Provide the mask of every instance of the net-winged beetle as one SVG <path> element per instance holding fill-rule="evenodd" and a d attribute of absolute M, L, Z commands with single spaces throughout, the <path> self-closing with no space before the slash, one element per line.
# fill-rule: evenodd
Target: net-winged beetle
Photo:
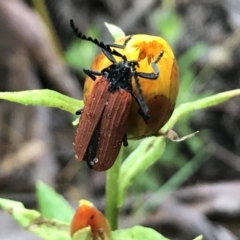
<path fill-rule="evenodd" d="M 148 111 L 148 107 L 144 100 L 139 82 L 139 77 L 151 80 L 156 80 L 159 75 L 159 69 L 156 65 L 163 55 L 164 51 L 161 51 L 155 60 L 151 64 L 153 71 L 152 73 L 138 72 L 136 68 L 140 66 L 137 60 L 129 60 L 115 49 L 124 49 L 134 36 L 129 36 L 122 45 L 116 44 L 106 44 L 90 37 L 83 35 L 74 25 L 73 19 L 71 22 L 71 26 L 74 32 L 80 39 L 89 41 L 101 48 L 106 57 L 110 60 L 111 64 L 107 67 L 99 71 L 91 69 L 82 70 L 95 81 L 93 88 L 83 110 L 76 112 L 81 115 L 75 137 L 74 144 L 77 157 L 81 161 L 85 159 L 90 167 L 97 171 L 104 171 L 110 168 L 115 161 L 120 149 L 122 141 L 126 147 L 127 141 L 126 129 L 127 121 L 133 97 L 139 106 L 139 113 L 146 123 L 150 117 Z M 137 94 L 133 93 L 132 80 L 134 80 L 137 88 Z M 118 63 L 114 56 L 120 57 L 121 59 Z"/>

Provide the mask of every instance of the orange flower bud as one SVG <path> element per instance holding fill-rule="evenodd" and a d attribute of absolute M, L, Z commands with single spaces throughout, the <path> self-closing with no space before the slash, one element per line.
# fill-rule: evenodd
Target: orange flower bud
<path fill-rule="evenodd" d="M 111 229 L 108 221 L 100 211 L 96 208 L 94 206 L 92 203 L 86 200 L 80 200 L 79 203 L 79 207 L 76 212 L 72 220 L 70 227 L 70 233 L 72 237 L 77 231 L 87 227 L 90 226 L 93 237 L 94 240 L 100 240 L 98 239 L 105 240 L 110 240 L 111 238 Z"/>
<path fill-rule="evenodd" d="M 179 88 L 179 73 L 175 57 L 170 47 L 166 41 L 160 37 L 147 35 L 142 35 L 133 35 L 130 41 L 129 41 L 124 49 L 117 49 L 118 52 L 126 56 L 128 60 L 137 60 L 139 64 L 138 72 L 146 72 L 144 73 L 152 72 L 151 62 L 155 60 L 162 50 L 164 53 L 157 65 L 160 71 L 159 76 L 156 80 L 151 80 L 139 77 L 139 81 L 144 99 L 149 109 L 149 113 L 150 117 L 147 124 L 138 113 L 139 106 L 136 101 L 132 101 L 130 111 L 127 122 L 127 134 L 129 139 L 137 139 L 157 134 L 157 133 L 169 119 L 173 112 L 177 97 Z M 94 59 L 91 69 L 100 71 L 112 64 L 102 52 Z M 89 77 L 87 77 L 84 88 L 84 102 L 86 102 L 89 96 L 94 83 L 94 81 Z M 125 37 L 114 42 L 121 45 L 128 37 Z M 136 83 L 132 80 L 133 92 L 137 95 Z M 118 57 L 115 57 L 118 62 L 122 59 Z"/>

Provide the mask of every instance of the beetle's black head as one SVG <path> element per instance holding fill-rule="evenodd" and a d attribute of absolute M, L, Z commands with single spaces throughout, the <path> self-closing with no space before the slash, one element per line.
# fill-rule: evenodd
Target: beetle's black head
<path fill-rule="evenodd" d="M 101 71 L 106 77 L 109 83 L 109 91 L 113 93 L 114 92 L 119 89 L 123 89 L 127 91 L 132 92 L 132 78 L 136 72 L 136 67 L 140 66 L 139 65 L 138 62 L 134 60 L 132 61 L 126 61 L 124 60 L 117 63 L 114 63 L 109 66 Z"/>

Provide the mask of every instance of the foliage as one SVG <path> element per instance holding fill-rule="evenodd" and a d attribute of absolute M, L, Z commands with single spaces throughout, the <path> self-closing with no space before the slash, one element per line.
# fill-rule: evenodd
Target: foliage
<path fill-rule="evenodd" d="M 29 231 L 34 233 L 39 236 L 43 239 L 60 240 L 69 240 L 70 238 L 68 227 L 68 225 L 59 221 L 45 218 L 38 212 L 34 210 L 29 210 L 24 207 L 22 203 L 9 200 L 5 199 L 0 199 L 0 204 L 1 208 L 8 212 L 18 223 L 21 226 L 25 229 Z"/>
<path fill-rule="evenodd" d="M 36 193 L 38 205 L 38 207 L 43 217 L 48 218 L 52 218 L 56 219 L 65 223 L 69 223 L 71 220 L 73 216 L 74 212 L 74 210 L 64 198 L 59 194 L 58 194 L 51 188 L 42 182 L 40 180 L 36 185 Z M 58 210 L 56 212 L 56 209 L 60 209 Z"/>
<path fill-rule="evenodd" d="M 70 240 L 69 225 L 65 223 L 60 221 L 63 216 L 72 215 L 72 210 L 67 201 L 63 199 L 64 198 L 42 182 L 37 183 L 37 191 L 39 196 L 40 201 L 46 201 L 41 199 L 45 195 L 46 197 L 49 193 L 48 203 L 44 208 L 43 212 L 49 209 L 48 217 L 45 217 L 40 213 L 34 210 L 30 210 L 25 208 L 22 203 L 6 199 L 0 199 L 0 207 L 6 211 L 17 221 L 20 226 L 46 240 Z M 118 240 L 123 239 L 134 240 L 141 239 L 144 235 L 144 239 L 148 240 L 168 240 L 160 234 L 153 230 L 149 228 L 145 228 L 140 226 L 136 226 L 130 229 L 118 230 L 112 232 L 112 240 Z M 91 240 L 92 238 L 89 226 L 79 231 L 73 236 L 73 240 Z"/>
<path fill-rule="evenodd" d="M 150 137 L 144 140 L 143 140 L 136 150 L 132 152 L 122 165 L 118 164 L 108 171 L 107 183 L 109 191 L 107 191 L 108 202 L 112 205 L 106 205 L 106 210 L 108 219 L 112 219 L 111 225 L 117 226 L 117 220 L 118 214 L 115 212 L 124 204 L 127 189 L 131 185 L 132 179 L 140 173 L 144 171 L 156 161 L 157 161 L 163 152 L 165 147 L 165 139 L 162 137 Z M 221 93 L 192 102 L 181 104 L 175 111 L 169 122 L 165 125 L 164 129 L 171 129 L 180 118 L 194 111 L 219 104 L 235 96 L 240 95 L 240 89 Z M 54 226 L 54 230 L 56 225 L 51 222 L 46 222 L 40 214 L 33 210 L 25 211 L 23 206 L 20 202 L 16 204 L 12 201 L 2 200 L 2 207 L 8 210 L 9 213 L 25 228 L 32 231 L 31 219 L 34 223 L 39 220 L 41 226 L 46 230 L 47 234 L 50 234 L 53 229 L 49 230 L 49 226 Z M 51 106 L 62 108 L 64 98 L 48 98 L 49 102 L 45 102 L 45 97 L 46 91 L 42 90 L 42 94 L 39 94 L 40 98 L 33 101 L 33 105 L 38 104 L 53 107 Z M 27 91 L 25 93 L 21 91 L 21 98 L 16 101 L 25 104 L 31 104 L 32 99 L 31 92 Z M 13 101 L 13 95 L 19 93 L 0 93 L 0 98 Z M 111 194 L 111 188 L 115 190 L 116 194 Z M 38 190 L 38 195 L 48 195 L 46 194 L 40 194 L 41 189 Z M 117 177 L 116 172 L 119 172 L 119 177 L 117 181 Z M 45 187 L 44 191 L 48 191 L 49 195 L 49 190 Z M 41 183 L 37 188 L 42 188 Z M 66 102 L 69 102 L 69 98 L 66 98 Z M 34 232 L 38 233 L 35 227 Z M 61 206 L 58 211 L 63 209 Z M 18 216 L 20 212 L 22 216 Z M 60 226 L 64 226 L 60 222 Z M 62 213 L 66 215 L 66 212 Z M 28 219 L 25 219 L 26 215 Z"/>

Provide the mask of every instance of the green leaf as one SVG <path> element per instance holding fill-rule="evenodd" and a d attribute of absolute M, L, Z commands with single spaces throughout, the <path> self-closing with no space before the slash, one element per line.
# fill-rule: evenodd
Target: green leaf
<path fill-rule="evenodd" d="M 34 210 L 32 210 L 26 209 L 22 203 L 6 199 L 0 199 L 0 204 L 1 208 L 9 213 L 18 223 L 21 226 L 25 229 L 33 233 L 34 233 L 43 239 L 47 240 L 51 239 L 52 240 L 70 240 L 69 227 L 69 226 L 59 221 L 53 219 L 51 220 L 43 218 L 40 213 Z"/>
<path fill-rule="evenodd" d="M 79 230 L 73 235 L 72 240 L 93 240 L 93 238 L 92 234 L 91 229 L 90 227 L 85 227 L 87 228 L 84 228 L 80 230 Z"/>
<path fill-rule="evenodd" d="M 0 206 L 5 210 L 11 215 L 14 217 L 14 218 L 21 226 L 26 227 L 33 221 L 37 218 L 40 217 L 40 213 L 34 210 L 26 210 L 21 202 L 17 202 L 10 200 L 1 198 L 0 201 Z"/>
<path fill-rule="evenodd" d="M 161 235 L 161 234 L 150 228 L 139 226 L 135 226 L 135 227 L 127 229 L 117 230 L 112 232 L 112 240 L 121 240 L 125 239 L 130 240 L 143 240 L 141 239 L 148 240 L 167 240 L 169 239 L 165 237 Z"/>
<path fill-rule="evenodd" d="M 106 26 L 108 30 L 115 40 L 116 40 L 125 36 L 125 34 L 122 29 L 115 25 L 107 23 L 108 22 L 105 22 L 105 26 Z"/>
<path fill-rule="evenodd" d="M 39 208 L 40 211 L 43 216 L 47 218 L 54 218 L 61 221 L 65 223 L 69 223 L 71 220 L 73 216 L 75 211 L 70 205 L 63 197 L 62 195 L 58 194 L 55 190 L 48 186 L 44 183 L 40 181 L 39 181 L 36 186 L 36 191 Z"/>
<path fill-rule="evenodd" d="M 175 110 L 172 116 L 168 122 L 167 122 L 163 128 L 163 131 L 174 128 L 173 127 L 177 121 L 187 115 L 188 115 L 194 111 L 206 108 L 215 106 L 224 102 L 230 99 L 239 95 L 240 95 L 240 89 L 235 89 L 237 90 L 232 90 L 220 93 L 198 100 L 191 102 L 185 103 L 178 106 Z"/>
<path fill-rule="evenodd" d="M 69 112 L 75 114 L 76 110 L 77 110 L 83 107 L 83 101 L 77 100 L 64 95 L 54 91 L 46 89 L 41 89 L 43 90 L 31 90 L 15 92 L 0 92 L 0 99 L 7 100 L 13 102 L 19 103 L 25 105 L 42 106 L 58 108 Z"/>

